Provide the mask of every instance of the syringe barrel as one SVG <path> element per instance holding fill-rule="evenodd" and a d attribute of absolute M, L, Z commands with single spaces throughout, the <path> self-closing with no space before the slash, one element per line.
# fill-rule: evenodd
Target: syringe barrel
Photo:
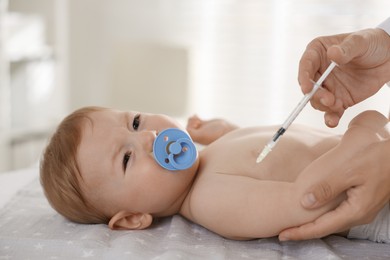
<path fill-rule="evenodd" d="M 322 75 L 318 80 L 318 81 L 314 83 L 313 89 L 308 93 L 304 95 L 304 96 L 289 116 L 285 121 L 282 126 L 286 131 L 287 129 L 300 113 L 313 96 L 315 93 L 320 87 L 323 82 L 337 64 L 336 63 L 332 61 L 331 63 Z"/>
<path fill-rule="evenodd" d="M 290 114 L 283 124 L 282 127 L 286 130 L 296 118 L 300 113 L 309 101 L 312 95 L 309 95 L 313 92 L 309 92 L 311 93 L 306 94 L 294 109 Z"/>

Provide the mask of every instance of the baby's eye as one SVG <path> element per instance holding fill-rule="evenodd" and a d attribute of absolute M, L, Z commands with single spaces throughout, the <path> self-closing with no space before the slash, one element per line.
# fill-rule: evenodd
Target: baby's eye
<path fill-rule="evenodd" d="M 130 158 L 131 154 L 129 151 L 127 154 L 126 152 L 123 158 L 123 170 L 125 171 L 127 169 L 127 165 Z"/>
<path fill-rule="evenodd" d="M 140 114 L 138 114 L 134 117 L 133 124 L 133 128 L 134 130 L 138 130 L 140 122 Z"/>

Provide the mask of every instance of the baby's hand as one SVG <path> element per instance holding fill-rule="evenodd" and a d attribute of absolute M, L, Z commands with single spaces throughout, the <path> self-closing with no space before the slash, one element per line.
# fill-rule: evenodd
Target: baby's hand
<path fill-rule="evenodd" d="M 199 116 L 194 115 L 188 119 L 187 130 L 194 141 L 200 144 L 207 145 L 211 143 L 227 133 L 233 130 L 239 128 L 235 125 L 230 123 L 225 120 L 221 119 L 203 120 L 198 117 Z"/>

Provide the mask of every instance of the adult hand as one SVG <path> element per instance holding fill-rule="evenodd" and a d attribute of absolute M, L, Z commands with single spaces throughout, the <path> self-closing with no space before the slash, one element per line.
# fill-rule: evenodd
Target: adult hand
<path fill-rule="evenodd" d="M 313 86 L 312 80 L 317 80 L 330 64 L 331 60 L 335 61 L 339 66 L 335 68 L 325 81 L 322 86 L 311 99 L 311 103 L 314 108 L 325 112 L 324 118 L 326 123 L 329 127 L 333 127 L 337 126 L 341 117 L 346 109 L 358 103 L 375 94 L 386 82 L 390 81 L 390 37 L 386 32 L 381 29 L 368 29 L 350 33 L 320 37 L 313 40 L 307 47 L 300 61 L 298 80 L 304 93 L 309 93 Z"/>
<path fill-rule="evenodd" d="M 374 143 L 345 163 L 343 167 L 338 171 L 332 173 L 320 182 L 312 186 L 302 200 L 301 203 L 305 208 L 318 208 L 335 198 L 341 193 L 346 191 L 347 199 L 340 204 L 337 208 L 321 216 L 314 221 L 301 226 L 287 229 L 280 233 L 279 238 L 281 241 L 290 240 L 301 240 L 324 237 L 328 235 L 342 232 L 347 230 L 354 226 L 368 223 L 372 221 L 377 214 L 390 199 L 390 162 L 389 158 L 390 150 L 390 140 Z"/>

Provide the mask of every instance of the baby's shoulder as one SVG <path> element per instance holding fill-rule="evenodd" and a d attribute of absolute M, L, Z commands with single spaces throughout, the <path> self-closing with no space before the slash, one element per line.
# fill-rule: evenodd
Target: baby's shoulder
<path fill-rule="evenodd" d="M 180 214 L 194 222 L 207 227 L 207 223 L 213 222 L 213 218 L 219 214 L 224 207 L 228 207 L 229 201 L 227 194 L 232 195 L 235 193 L 237 186 L 237 182 L 240 182 L 240 176 L 226 174 L 215 172 L 206 172 L 202 171 L 196 178 L 191 189 L 184 202 L 180 211 Z"/>

